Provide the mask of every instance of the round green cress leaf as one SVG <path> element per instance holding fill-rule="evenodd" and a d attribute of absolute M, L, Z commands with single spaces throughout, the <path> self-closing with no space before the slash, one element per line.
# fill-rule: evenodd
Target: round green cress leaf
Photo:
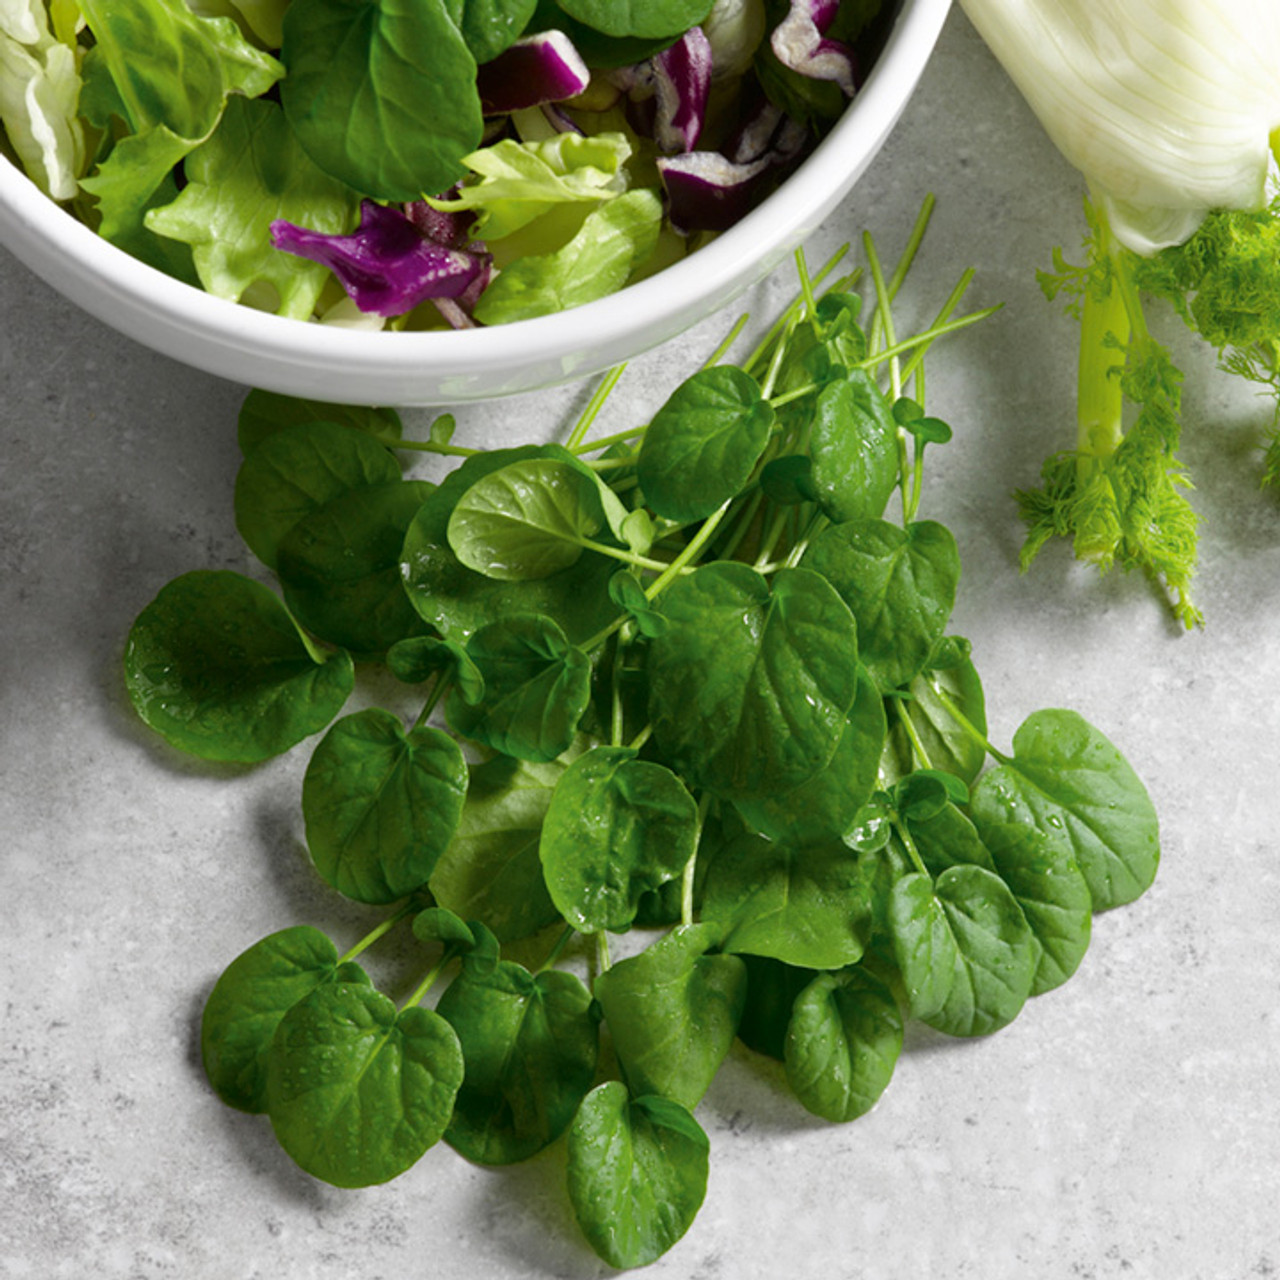
<path fill-rule="evenodd" d="M 280 541 L 297 522 L 347 489 L 399 480 L 401 473 L 399 463 L 389 451 L 366 433 L 331 422 L 314 422 L 271 434 L 245 458 L 237 474 L 234 499 L 236 526 L 248 546 L 262 562 L 274 568 Z"/>
<path fill-rule="evenodd" d="M 141 613 L 129 633 L 124 659 L 126 686 L 140 718 L 177 748 L 210 760 L 252 763 L 280 754 L 331 722 L 353 689 L 354 671 L 350 655 L 341 650 L 319 660 L 305 642 L 289 612 L 269 588 L 231 571 L 190 571 L 169 583 Z"/>
<path fill-rule="evenodd" d="M 717 561 L 677 580 L 664 595 L 663 612 L 670 624 L 665 634 L 652 641 L 649 654 L 650 712 L 656 741 L 675 769 L 694 783 L 731 798 L 775 796 L 800 786 L 828 763 L 837 748 L 857 689 L 858 646 L 854 619 L 833 588 L 820 576 L 803 569 L 778 571 L 771 583 L 746 565 Z"/>
<path fill-rule="evenodd" d="M 514 962 L 501 961 L 495 966 L 464 964 L 463 971 L 443 993 L 437 1008 L 458 1034 L 465 1062 L 465 1075 L 445 1138 L 465 1158 L 486 1165 L 510 1164 L 530 1157 L 554 1141 L 571 1124 L 581 1101 L 593 1084 L 598 1056 L 598 1017 L 589 991 L 576 976 L 556 969 L 534 975 Z"/>
<path fill-rule="evenodd" d="M 393 1002 L 371 987 L 336 981 L 319 987 L 285 1014 L 277 1030 L 268 1059 L 268 1113 L 278 1140 L 293 1160 L 311 1175 L 339 1187 L 363 1187 L 388 1181 L 411 1167 L 444 1134 L 465 1070 L 457 1036 L 443 1017 L 418 1005 L 398 1012 Z"/>
<path fill-rule="evenodd" d="M 467 766 L 456 741 L 440 729 L 421 725 L 406 735 L 399 718 L 384 710 L 372 707 L 337 721 L 317 746 L 304 777 L 302 798 L 307 844 L 320 875 L 338 891 L 362 903 L 391 903 L 425 885 L 458 825 L 467 788 Z"/>
<path fill-rule="evenodd" d="M 752 376 L 729 364 L 702 369 L 685 380 L 660 408 L 646 430 L 636 468 L 646 502 L 658 516 L 683 523 L 705 518 L 743 489 L 768 441 L 775 415 Z"/>
<path fill-rule="evenodd" d="M 404 591 L 399 566 L 405 532 L 432 488 L 428 482 L 399 480 L 343 490 L 295 524 L 278 545 L 277 568 L 286 602 L 306 629 L 361 656 L 379 656 L 400 639 L 423 631 L 423 624 Z"/>
<path fill-rule="evenodd" d="M 553 794 L 542 831 L 540 853 L 545 881 L 553 902 L 567 921 L 580 931 L 626 930 L 635 918 L 641 896 L 679 875 L 694 855 L 698 831 L 697 805 L 681 781 L 664 765 L 636 759 L 633 749 L 598 746 L 569 765 Z"/>
<path fill-rule="evenodd" d="M 855 968 L 816 976 L 796 1000 L 787 1033 L 785 1059 L 788 1082 L 808 1111 L 837 1123 L 846 1123 L 868 1112 L 887 1087 L 902 1046 L 903 1026 L 897 1003 L 887 985 L 863 969 Z"/>
<path fill-rule="evenodd" d="M 246 1112 L 262 1112 L 266 1106 L 266 1059 L 278 1022 L 293 1005 L 335 974 L 339 956 L 330 938 L 311 926 L 295 926 L 261 938 L 232 961 L 219 977 L 204 1006 L 201 1025 L 201 1060 L 210 1083 L 224 1103 Z"/>
<path fill-rule="evenodd" d="M 654 1095 L 631 1099 L 625 1086 L 615 1081 L 600 1085 L 584 1099 L 568 1136 L 568 1190 L 577 1220 L 592 1248 L 613 1267 L 635 1268 L 656 1260 L 683 1236 L 692 1223 L 705 1197 L 709 1158 L 709 1141 L 693 1116 L 679 1103 Z"/>

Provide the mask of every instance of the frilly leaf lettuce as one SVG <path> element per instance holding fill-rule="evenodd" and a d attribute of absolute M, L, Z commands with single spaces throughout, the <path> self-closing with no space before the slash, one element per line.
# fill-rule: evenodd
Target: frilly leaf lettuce
<path fill-rule="evenodd" d="M 150 230 L 191 245 L 202 285 L 213 295 L 238 301 L 250 285 L 263 281 L 274 287 L 279 297 L 279 314 L 302 318 L 310 316 L 329 275 L 325 267 L 272 248 L 268 227 L 278 217 L 335 233 L 350 230 L 359 204 L 355 192 L 321 172 L 304 154 L 276 105 L 266 100 L 229 100 L 220 129 L 186 159 L 187 185 L 173 203 L 147 213 L 144 223 Z"/>
<path fill-rule="evenodd" d="M 662 219 L 662 201 L 657 193 L 647 188 L 625 193 L 589 214 L 573 239 L 556 252 L 539 257 L 524 257 L 504 269 L 486 289 L 475 309 L 475 318 L 485 324 L 497 324 L 559 312 L 607 296 L 625 285 L 645 263 L 657 245 Z"/>
<path fill-rule="evenodd" d="M 207 137 L 217 123 L 229 93 L 258 97 L 279 79 L 284 69 L 275 58 L 249 44 L 231 18 L 198 18 L 182 0 L 139 0 L 128 5 L 111 4 L 109 0 L 80 0 L 81 10 L 117 90 L 128 126 L 137 133 L 160 124 L 194 143 Z"/>
<path fill-rule="evenodd" d="M 625 166 L 633 151 L 630 143 L 622 133 L 605 133 L 593 136 L 564 133 L 547 140 L 527 142 L 505 139 L 467 155 L 463 161 L 478 177 L 446 200 L 428 200 L 433 207 L 452 212 L 471 209 L 478 214 L 474 235 L 485 240 L 501 239 L 525 226 L 558 205 L 608 200 L 622 193 L 627 185 Z"/>
<path fill-rule="evenodd" d="M 99 235 L 154 267 L 198 287 L 200 283 L 189 246 L 150 231 L 145 223 L 149 210 L 171 204 L 179 195 L 173 167 L 192 151 L 191 140 L 177 136 L 165 126 L 156 126 L 142 133 L 128 135 L 117 142 L 93 175 L 82 180 L 81 186 L 95 198 L 100 219 Z"/>

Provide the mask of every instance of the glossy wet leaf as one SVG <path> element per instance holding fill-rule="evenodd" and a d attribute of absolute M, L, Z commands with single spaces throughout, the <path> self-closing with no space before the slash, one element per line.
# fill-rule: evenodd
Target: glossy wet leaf
<path fill-rule="evenodd" d="M 810 434 L 810 454 L 812 461 L 812 484 L 823 513 L 834 522 L 880 518 L 897 484 L 899 469 L 898 434 L 882 394 L 864 371 L 858 371 L 825 384 L 815 398 Z"/>
<path fill-rule="evenodd" d="M 423 631 L 421 620 L 410 604 L 400 579 L 399 560 L 406 529 L 433 487 L 427 482 L 402 480 L 343 491 L 294 525 L 278 546 L 277 568 L 287 602 L 305 628 L 359 655 L 380 656 L 400 638 Z"/>
<path fill-rule="evenodd" d="M 266 1107 L 266 1060 L 277 1025 L 290 1008 L 320 985 L 331 980 L 354 981 L 359 971 L 355 964 L 340 965 L 337 950 L 329 938 L 314 927 L 303 925 L 280 930 L 254 943 L 229 964 L 217 980 L 205 1004 L 201 1024 L 201 1056 L 210 1084 L 224 1102 L 243 1111 L 262 1112 Z"/>
<path fill-rule="evenodd" d="M 910 835 L 928 871 L 936 877 L 952 865 L 970 864 L 980 866 L 992 871 L 996 870 L 991 854 L 968 815 L 954 804 L 947 803 L 929 817 L 915 816 L 909 820 Z"/>
<path fill-rule="evenodd" d="M 408 201 L 441 193 L 465 176 L 464 158 L 481 143 L 483 123 L 476 81 L 476 63 L 443 0 L 294 0 L 286 11 L 281 58 L 288 70 L 280 94 L 288 120 L 303 147 L 319 167 L 367 196 L 387 201 Z"/>
<path fill-rule="evenodd" d="M 796 845 L 750 836 L 740 839 L 713 860 L 704 886 L 703 919 L 724 927 L 723 951 L 772 957 L 792 965 L 816 969 L 836 969 L 859 960 L 870 932 L 870 908 L 856 853 L 838 841 L 814 845 Z"/>
<path fill-rule="evenodd" d="M 572 567 L 582 554 L 585 540 L 594 538 L 605 525 L 605 514 L 594 478 L 572 463 L 554 457 L 513 462 L 477 480 L 459 499 L 448 521 L 447 538 L 460 563 L 485 577 L 509 581 L 545 578 Z"/>
<path fill-rule="evenodd" d="M 1020 1012 L 1032 989 L 1041 949 L 1010 888 L 996 875 L 972 864 L 949 868 L 929 886 L 929 877 L 916 873 L 902 878 L 895 887 L 891 911 L 895 957 L 911 997 L 913 1016 L 948 1034 L 965 1037 L 991 1033 L 1008 1024 Z"/>
<path fill-rule="evenodd" d="M 881 766 L 887 782 L 894 782 L 916 765 L 911 738 L 902 723 L 902 716 L 910 717 L 912 733 L 919 741 L 930 763 L 970 783 L 977 777 L 986 760 L 985 745 L 964 729 L 943 703 L 938 690 L 958 707 L 963 715 L 980 734 L 985 734 L 987 728 L 984 693 L 980 678 L 972 662 L 966 658 L 944 669 L 928 670 L 913 679 L 907 687 L 908 698 L 893 699 L 887 740 Z"/>
<path fill-rule="evenodd" d="M 731 365 L 717 365 L 698 371 L 683 382 L 656 413 L 644 435 L 637 466 L 641 489 L 650 508 L 659 516 L 682 523 L 702 519 L 742 491 L 766 445 L 774 422 L 774 413 L 753 377 Z"/>
<path fill-rule="evenodd" d="M 559 918 L 545 885 L 538 850 L 543 821 L 555 787 L 566 766 L 558 761 L 540 765 L 497 756 L 473 768 L 456 835 L 434 870 L 428 885 L 439 903 L 467 919 L 483 919 L 502 943 L 530 936 Z"/>
<path fill-rule="evenodd" d="M 248 455 L 237 473 L 234 503 L 237 529 L 253 553 L 268 566 L 275 566 L 279 542 L 303 518 L 347 490 L 371 484 L 389 483 L 401 479 L 400 464 L 384 447 L 367 434 L 335 423 L 313 422 L 272 434 Z"/>
<path fill-rule="evenodd" d="M 459 500 L 478 480 L 516 461 L 541 458 L 565 458 L 569 456 L 557 446 L 526 446 L 516 449 L 503 449 L 469 457 L 425 500 L 406 534 L 402 554 L 402 577 L 412 605 L 427 623 L 454 640 L 463 639 L 481 626 L 517 613 L 539 613 L 555 618 L 574 642 L 593 636 L 618 614 L 607 594 L 607 581 L 617 569 L 617 561 L 587 551 L 571 567 L 544 578 L 513 581 L 491 578 L 466 567 L 454 554 L 448 538 L 448 525 Z"/>
<path fill-rule="evenodd" d="M 990 852 L 997 872 L 1011 890 L 1041 948 L 1032 994 L 1039 995 L 1060 985 L 1075 973 L 1087 950 L 1091 939 L 1092 901 L 1086 880 L 1065 846 L 1033 826 L 1005 821 L 999 800 L 988 807 L 981 785 L 974 797 L 973 815 L 983 841 Z"/>
<path fill-rule="evenodd" d="M 951 614 L 960 572 L 960 562 L 953 535 L 944 526 L 931 521 L 914 522 L 905 530 L 884 520 L 856 520 L 830 527 L 813 540 L 801 564 L 827 578 L 856 617 L 862 660 L 883 690 L 907 684 L 923 669 Z"/>
<path fill-rule="evenodd" d="M 265 586 L 230 571 L 192 571 L 169 582 L 139 616 L 129 634 L 124 659 L 126 683 L 132 702 L 142 720 L 177 748 L 208 759 L 249 763 L 275 756 L 326 726 L 340 710 L 355 682 L 350 656 L 341 650 L 317 662 L 279 598 Z"/>
<path fill-rule="evenodd" d="M 1033 712 L 1013 736 L 1014 760 L 998 769 L 989 785 L 992 800 L 1008 821 L 1030 822 L 1052 837 L 1064 841 L 1088 883 L 1095 910 L 1105 910 L 1134 900 L 1150 886 L 1158 870 L 1160 851 L 1158 818 L 1144 785 L 1120 752 L 1105 736 L 1076 713 L 1062 709 Z"/>
<path fill-rule="evenodd" d="M 651 643 L 648 668 L 651 683 L 650 710 L 656 740 L 674 768 L 695 783 L 732 798 L 783 794 L 808 780 L 828 763 L 838 746 L 857 687 L 858 644 L 851 614 L 826 580 L 805 570 L 780 570 L 770 582 L 744 565 L 718 561 L 681 578 L 667 590 L 662 607 L 670 628 Z"/>
<path fill-rule="evenodd" d="M 695 852 L 698 832 L 697 805 L 679 778 L 663 765 L 637 759 L 633 749 L 599 746 L 573 761 L 559 782 L 546 815 L 540 846 L 543 873 L 552 899 L 562 916 L 579 931 L 626 930 L 634 920 L 641 895 L 680 875 Z"/>
<path fill-rule="evenodd" d="M 304 777 L 302 799 L 307 844 L 319 873 L 336 890 L 362 903 L 392 902 L 425 885 L 456 829 L 467 788 L 468 770 L 457 741 L 441 730 L 424 724 L 406 733 L 399 718 L 380 708 L 371 708 L 339 719 L 316 747 Z"/>
<path fill-rule="evenodd" d="M 591 1247 L 611 1266 L 624 1269 L 642 1266 L 657 1259 L 685 1234 L 705 1199 L 710 1142 L 690 1112 L 674 1101 L 653 1095 L 631 1099 L 625 1086 L 614 1080 L 599 1086 L 584 1099 L 568 1136 L 568 1189 L 575 1216 Z"/>
<path fill-rule="evenodd" d="M 385 1182 L 406 1171 L 444 1134 L 463 1075 L 463 1058 L 456 1034 L 440 1015 L 416 1005 L 399 1012 L 393 1002 L 372 987 L 338 982 L 322 985 L 296 1005 L 281 1019 L 268 1059 L 268 1112 L 278 1141 L 296 1163 L 313 1176 L 339 1187 L 360 1187 Z"/>
<path fill-rule="evenodd" d="M 888 986 L 865 970 L 857 967 L 819 975 L 796 998 L 785 1041 L 785 1061 L 788 1083 L 807 1110 L 836 1124 L 851 1121 L 871 1110 L 889 1083 L 902 1045 L 903 1025 L 898 1006 Z"/>
<path fill-rule="evenodd" d="M 704 1095 L 733 1042 L 746 996 L 746 968 L 740 956 L 707 953 L 715 946 L 721 930 L 704 924 L 678 928 L 639 954 L 619 960 L 595 979 L 594 994 L 600 1005 L 628 1087 L 633 1095 L 660 1094 L 693 1109 Z"/>
<path fill-rule="evenodd" d="M 841 838 L 850 830 L 860 809 L 870 798 L 877 784 L 878 767 L 886 729 L 883 701 L 876 686 L 864 669 L 859 668 L 857 692 L 834 756 L 818 773 L 795 789 L 777 796 L 739 799 L 735 804 L 752 827 L 772 839 L 807 842 Z"/>
<path fill-rule="evenodd" d="M 462 1156 L 482 1164 L 507 1164 L 528 1158 L 560 1136 L 571 1122 L 594 1080 L 598 1049 L 598 1019 L 590 993 L 576 976 L 556 969 L 534 975 L 518 964 L 503 960 L 491 968 L 466 964 L 442 995 L 436 1010 L 457 1032 L 465 1062 L 465 1075 L 445 1138 Z"/>
<path fill-rule="evenodd" d="M 483 698 L 470 704 L 460 688 L 451 693 L 446 704 L 448 722 L 457 732 L 496 751 L 535 763 L 553 760 L 571 745 L 590 699 L 590 661 L 582 651 L 571 644 L 557 624 L 543 615 L 520 614 L 486 625 L 472 635 L 467 644 L 467 655 L 483 679 Z"/>

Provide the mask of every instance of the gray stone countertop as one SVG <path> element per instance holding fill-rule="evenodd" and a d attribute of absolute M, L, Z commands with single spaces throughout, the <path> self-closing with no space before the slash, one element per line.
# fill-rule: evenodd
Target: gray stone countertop
<path fill-rule="evenodd" d="M 1074 249 L 1082 238 L 1081 189 L 958 11 L 952 15 L 916 98 L 864 181 L 808 245 L 814 262 L 867 227 L 891 259 L 928 190 L 939 208 L 899 310 L 903 327 L 928 320 L 965 266 L 977 268 L 971 303 L 1004 302 L 994 319 L 938 347 L 930 359 L 929 408 L 954 426 L 955 443 L 933 452 L 923 512 L 955 529 L 966 568 L 953 629 L 971 638 L 997 743 L 1039 706 L 1071 706 L 1111 736 L 1144 778 L 1162 818 L 1163 863 L 1154 888 L 1137 903 L 1099 917 L 1080 973 L 992 1038 L 954 1043 L 912 1026 L 893 1081 L 873 1113 L 846 1127 L 816 1122 L 784 1090 L 777 1066 L 735 1050 L 697 1113 L 712 1142 L 710 1189 L 696 1224 L 649 1273 L 670 1280 L 750 1280 L 806 1274 L 828 1280 L 1244 1279 L 1280 1271 L 1280 506 L 1257 483 L 1270 406 L 1166 317 L 1156 323 L 1186 372 L 1184 450 L 1202 520 L 1199 596 L 1208 627 L 1184 634 L 1139 575 L 1099 575 L 1053 545 L 1027 575 L 1017 569 L 1022 529 L 1011 497 L 1072 434 L 1076 329 L 1033 279 L 1055 244 Z M 257 571 L 234 530 L 235 418 L 246 388 L 187 370 L 80 314 L 6 253 L 0 259 L 0 1276 L 113 1280 L 445 1280 L 608 1276 L 571 1221 L 559 1148 L 508 1170 L 472 1167 L 442 1144 L 392 1184 L 350 1193 L 311 1180 L 278 1149 L 266 1119 L 228 1110 L 209 1091 L 198 1060 L 199 1011 L 218 972 L 252 940 L 303 921 L 354 941 L 368 920 L 317 880 L 302 845 L 298 793 L 305 752 L 253 769 L 211 768 L 167 750 L 133 717 L 121 684 L 122 643 L 132 619 L 168 579 L 194 567 Z M 715 346 L 731 315 L 633 363 L 599 428 L 632 426 Z M 458 409 L 460 440 L 555 439 L 589 393 L 574 387 Z M 763 321 L 794 289 L 784 268 L 745 303 Z"/>

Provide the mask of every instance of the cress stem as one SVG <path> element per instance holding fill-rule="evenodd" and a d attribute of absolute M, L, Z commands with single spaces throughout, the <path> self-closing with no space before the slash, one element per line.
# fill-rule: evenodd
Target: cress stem
<path fill-rule="evenodd" d="M 416 908 L 416 904 L 411 899 L 399 907 L 396 912 L 378 925 L 344 954 L 339 957 L 338 964 L 346 963 L 356 958 L 393 928 L 397 923 Z"/>

